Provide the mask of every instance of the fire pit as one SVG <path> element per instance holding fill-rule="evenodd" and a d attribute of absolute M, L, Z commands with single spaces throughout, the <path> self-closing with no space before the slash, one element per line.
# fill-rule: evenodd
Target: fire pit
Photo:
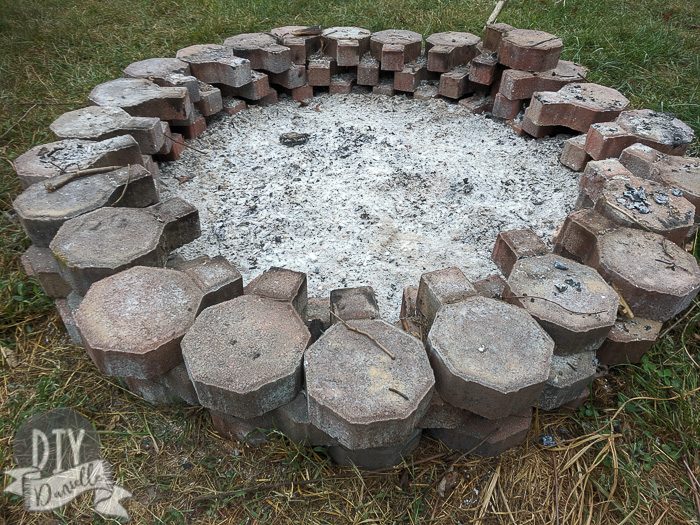
<path fill-rule="evenodd" d="M 521 442 L 529 429 L 534 406 L 546 411 L 582 403 L 599 366 L 638 361 L 657 338 L 662 323 L 687 308 L 700 289 L 700 268 L 684 247 L 697 231 L 700 161 L 683 156 L 694 137 L 690 128 L 670 115 L 628 108 L 629 101 L 617 90 L 585 81 L 586 68 L 560 59 L 563 43 L 555 35 L 493 23 L 480 37 L 459 31 L 429 35 L 423 50 L 421 35 L 410 31 L 288 26 L 180 49 L 176 58 L 154 58 L 127 65 L 124 77 L 94 87 L 89 98 L 95 105 L 64 114 L 50 126 L 60 140 L 31 149 L 14 162 L 25 189 L 13 205 L 33 244 L 22 260 L 55 302 L 69 333 L 104 373 L 121 378 L 129 389 L 153 403 L 183 402 L 207 408 L 218 432 L 254 444 L 266 440 L 265 430 L 277 429 L 293 440 L 325 447 L 336 462 L 376 469 L 396 464 L 416 447 L 423 432 L 469 454 L 495 455 Z"/>

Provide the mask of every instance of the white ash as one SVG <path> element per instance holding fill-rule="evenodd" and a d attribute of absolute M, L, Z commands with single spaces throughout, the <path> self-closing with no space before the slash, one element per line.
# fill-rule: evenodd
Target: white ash
<path fill-rule="evenodd" d="M 440 100 L 421 101 L 404 98 L 353 94 L 317 97 L 305 108 L 287 98 L 272 107 L 253 107 L 234 116 L 219 117 L 199 139 L 190 142 L 198 151 L 187 149 L 179 161 L 162 165 L 163 197 L 179 196 L 199 207 L 203 236 L 178 251 L 185 257 L 222 254 L 239 268 L 246 282 L 274 265 L 307 272 L 309 296 L 327 296 L 333 288 L 370 285 L 375 289 L 384 318 L 397 320 L 403 286 L 417 285 L 422 272 L 458 265 L 472 281 L 498 271 L 489 257 L 498 231 L 529 226 L 547 242 L 575 202 L 579 177 L 558 162 L 564 136 L 535 140 L 518 137 L 510 127 Z M 307 144 L 291 147 L 280 144 L 280 135 L 291 132 L 310 134 Z"/>

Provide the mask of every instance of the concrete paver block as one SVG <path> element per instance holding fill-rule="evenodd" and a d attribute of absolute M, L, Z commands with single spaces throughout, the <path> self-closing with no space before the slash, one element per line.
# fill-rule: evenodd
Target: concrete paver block
<path fill-rule="evenodd" d="M 577 399 L 584 390 L 590 385 L 596 373 L 595 351 L 588 351 L 564 356 L 554 356 L 552 362 L 550 373 L 543 390 L 537 402 L 537 406 L 544 410 L 553 410 Z"/>
<path fill-rule="evenodd" d="M 271 30 L 270 33 L 277 38 L 278 43 L 289 48 L 291 53 L 291 59 L 293 63 L 304 66 L 308 58 L 320 49 L 321 45 L 320 31 L 309 31 L 308 26 L 283 26 Z"/>
<path fill-rule="evenodd" d="M 479 295 L 485 297 L 493 299 L 502 299 L 504 291 L 507 285 L 505 280 L 500 274 L 492 274 L 473 283 L 474 287 Z"/>
<path fill-rule="evenodd" d="M 292 401 L 299 393 L 302 383 L 302 357 L 310 339 L 309 331 L 291 304 L 253 295 L 244 295 L 203 310 L 182 341 L 182 354 L 202 407 L 245 419 L 260 416 Z"/>
<path fill-rule="evenodd" d="M 577 172 L 583 171 L 587 164 L 592 158 L 586 153 L 585 148 L 586 135 L 579 135 L 565 140 L 560 159 L 561 164 Z"/>
<path fill-rule="evenodd" d="M 489 419 L 498 419 L 518 412 L 532 405 L 541 392 L 549 371 L 555 343 L 529 314 L 516 306 L 499 301 L 476 296 L 441 308 L 428 335 L 427 342 L 431 363 L 435 372 L 437 391 L 447 403 Z"/>
<path fill-rule="evenodd" d="M 439 95 L 453 99 L 458 99 L 475 90 L 474 86 L 469 80 L 470 65 L 458 66 L 447 72 L 440 75 L 439 86 Z"/>
<path fill-rule="evenodd" d="M 107 206 L 132 207 L 146 207 L 158 202 L 158 194 L 155 182 L 150 173 L 143 166 L 136 165 L 107 172 L 79 178 L 51 192 L 47 189 L 46 185 L 66 180 L 66 176 L 59 176 L 31 185 L 14 200 L 13 206 L 25 231 L 36 247 L 48 247 L 61 225 L 68 220 L 99 208 Z"/>
<path fill-rule="evenodd" d="M 201 96 L 197 78 L 191 75 L 189 64 L 177 58 L 151 58 L 132 63 L 124 69 L 124 76 L 128 78 L 139 78 L 148 80 L 162 87 L 184 87 L 188 90 L 191 102 L 196 103 L 201 100 Z"/>
<path fill-rule="evenodd" d="M 551 34 L 542 31 L 523 29 L 513 29 L 506 32 L 500 40 L 498 49 L 499 61 L 504 65 L 513 69 L 528 71 L 544 71 L 553 69 L 557 66 L 563 47 L 563 43 L 561 39 Z"/>
<path fill-rule="evenodd" d="M 592 209 L 583 209 L 571 212 L 566 218 L 562 226 L 555 236 L 553 242 L 553 252 L 569 259 L 586 264 L 593 253 L 598 237 L 619 227 L 610 220 Z"/>
<path fill-rule="evenodd" d="M 155 405 L 164 405 L 182 403 L 195 406 L 199 404 L 195 391 L 183 362 L 176 366 L 164 374 L 155 378 L 149 379 L 142 379 L 131 377 L 126 377 L 122 378 L 130 391 L 141 397 L 148 402 Z"/>
<path fill-rule="evenodd" d="M 597 352 L 598 361 L 602 364 L 609 366 L 630 363 L 639 363 L 644 354 L 651 348 L 658 338 L 663 323 L 657 321 L 636 317 L 631 319 L 619 319 L 610 332 L 606 340 Z"/>
<path fill-rule="evenodd" d="M 276 36 L 266 33 L 243 33 L 224 39 L 224 46 L 231 48 L 236 56 L 245 58 L 250 61 L 251 68 L 255 70 L 263 70 L 272 73 L 282 73 L 287 70 L 292 66 L 292 56 L 290 48 L 279 44 Z"/>
<path fill-rule="evenodd" d="M 366 319 L 378 319 L 380 314 L 375 292 L 373 288 L 368 286 L 362 286 L 360 287 L 336 289 L 330 292 L 331 324 L 339 323 L 339 318 L 344 321 Z"/>
<path fill-rule="evenodd" d="M 516 262 L 508 279 L 508 286 L 505 292 L 505 299 L 522 307 L 532 315 L 555 341 L 555 354 L 564 355 L 595 350 L 600 346 L 615 322 L 619 301 L 616 291 L 592 268 L 554 254 L 522 259 Z"/>
<path fill-rule="evenodd" d="M 372 34 L 369 30 L 357 27 L 331 27 L 323 31 L 321 36 L 323 52 L 333 58 L 339 67 L 348 67 L 357 66 L 362 55 L 370 50 L 370 38 Z"/>
<path fill-rule="evenodd" d="M 267 442 L 267 437 L 266 432 L 274 428 L 274 423 L 271 412 L 260 416 L 246 419 L 223 413 L 213 410 L 209 410 L 210 415 L 213 427 L 222 435 L 227 438 L 243 442 L 255 446 L 263 444 Z"/>
<path fill-rule="evenodd" d="M 137 142 L 133 137 L 125 135 L 107 139 L 97 142 L 78 139 L 66 139 L 46 144 L 35 146 L 15 159 L 13 163 L 15 170 L 23 188 L 56 176 L 81 170 L 112 166 L 143 165 L 143 159 Z"/>
<path fill-rule="evenodd" d="M 167 201 L 145 208 L 101 208 L 66 221 L 59 229 L 49 246 L 61 266 L 62 274 L 76 292 L 84 296 L 92 283 L 133 266 L 163 266 L 169 252 L 197 238 L 200 234 L 198 210 L 178 197 Z"/>
<path fill-rule="evenodd" d="M 71 288 L 61 274 L 60 266 L 50 249 L 31 245 L 24 253 L 21 258 L 21 262 L 27 275 L 36 279 L 39 283 L 44 291 L 49 297 L 56 298 L 64 298 L 71 292 Z"/>
<path fill-rule="evenodd" d="M 370 470 L 384 469 L 398 465 L 418 447 L 422 433 L 420 430 L 416 430 L 408 439 L 396 444 L 380 447 L 354 450 L 338 445 L 328 447 L 328 453 L 335 463 L 345 466 L 349 466 L 353 465 L 361 469 Z"/>
<path fill-rule="evenodd" d="M 497 236 L 492 253 L 491 259 L 506 277 L 509 275 L 515 262 L 523 258 L 547 254 L 549 250 L 546 244 L 536 234 L 532 229 L 524 229 L 501 231 Z"/>
<path fill-rule="evenodd" d="M 275 423 L 275 427 L 282 432 L 291 440 L 298 443 L 303 443 L 312 446 L 326 446 L 337 445 L 336 441 L 328 435 L 310 423 L 308 412 L 308 404 L 306 394 L 302 391 L 295 397 L 293 401 L 278 408 L 272 413 L 272 417 Z"/>
<path fill-rule="evenodd" d="M 188 89 L 184 87 L 162 87 L 146 79 L 126 78 L 119 78 L 95 86 L 89 94 L 90 101 L 99 106 L 120 107 L 131 115 L 137 117 L 156 117 L 164 121 L 187 119 L 193 108 Z"/>
<path fill-rule="evenodd" d="M 246 287 L 245 293 L 257 295 L 284 302 L 289 302 L 302 317 L 306 309 L 308 300 L 307 291 L 307 277 L 305 273 L 278 267 L 272 267 L 259 276 L 252 280 Z"/>
<path fill-rule="evenodd" d="M 535 92 L 548 92 L 557 91 L 566 85 L 572 83 L 584 83 L 588 71 L 585 67 L 569 61 L 560 60 L 554 68 L 546 71 L 524 71 L 513 69 L 504 70 L 501 79 L 499 92 L 509 99 L 514 100 L 519 99 L 523 100 L 531 98 Z"/>
<path fill-rule="evenodd" d="M 477 295 L 477 291 L 461 270 L 456 267 L 451 267 L 421 274 L 416 301 L 416 308 L 423 320 L 423 332 L 426 337 L 439 311 L 444 305 L 456 303 Z"/>
<path fill-rule="evenodd" d="M 496 53 L 488 52 L 483 52 L 472 59 L 469 63 L 470 68 L 469 75 L 469 80 L 474 83 L 485 86 L 489 86 L 495 82 L 499 72 L 498 63 L 498 58 Z"/>
<path fill-rule="evenodd" d="M 484 50 L 495 52 L 498 51 L 502 37 L 509 31 L 515 29 L 514 27 L 504 23 L 496 23 L 487 25 L 484 30 L 483 45 Z"/>
<path fill-rule="evenodd" d="M 401 71 L 406 63 L 414 62 L 420 56 L 422 47 L 422 35 L 412 31 L 396 29 L 389 29 L 373 33 L 370 38 L 370 52 L 381 64 L 381 69 L 385 71 Z"/>
<path fill-rule="evenodd" d="M 394 72 L 394 89 L 398 91 L 414 93 L 421 83 L 423 81 L 427 79 L 427 71 L 425 58 L 421 57 L 415 61 L 404 64 L 402 70 Z"/>
<path fill-rule="evenodd" d="M 420 341 L 388 323 L 378 320 L 354 320 L 347 323 L 351 329 L 342 324 L 336 323 L 304 353 L 304 367 L 311 423 L 337 440 L 341 446 L 351 449 L 364 449 L 389 446 L 404 441 L 414 434 L 414 429 L 426 411 L 433 391 L 434 379 L 428 358 Z M 385 351 L 392 353 L 393 359 Z"/>
<path fill-rule="evenodd" d="M 380 64 L 379 60 L 373 57 L 371 53 L 367 52 L 362 56 L 357 67 L 357 84 L 363 86 L 374 86 L 379 83 L 380 75 Z"/>
<path fill-rule="evenodd" d="M 176 57 L 190 64 L 191 74 L 204 83 L 227 86 L 235 88 L 243 86 L 251 81 L 251 65 L 250 61 L 239 56 L 234 56 L 233 50 L 229 47 L 213 44 L 202 44 L 191 46 L 178 50 Z"/>
<path fill-rule="evenodd" d="M 243 294 L 243 279 L 237 268 L 221 255 L 213 257 L 202 256 L 189 260 L 179 260 L 174 263 L 169 263 L 168 266 L 184 272 L 196 283 L 203 293 L 200 309 L 204 309 L 224 301 L 232 299 Z"/>
<path fill-rule="evenodd" d="M 400 312 L 400 322 L 402 329 L 411 335 L 419 339 L 423 339 L 423 329 L 421 319 L 417 310 L 417 305 L 418 287 L 410 286 L 404 288 L 402 296 L 402 302 Z"/>
<path fill-rule="evenodd" d="M 478 45 L 481 39 L 477 36 L 467 32 L 461 32 L 450 31 L 431 34 L 426 39 L 427 66 L 428 71 L 442 73 L 446 72 L 456 67 L 467 63 L 479 54 Z"/>

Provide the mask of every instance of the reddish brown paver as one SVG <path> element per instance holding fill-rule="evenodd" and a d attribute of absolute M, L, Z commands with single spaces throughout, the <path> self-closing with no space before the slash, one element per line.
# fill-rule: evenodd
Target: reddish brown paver
<path fill-rule="evenodd" d="M 394 29 L 389 29 L 373 33 L 370 38 L 370 51 L 374 58 L 380 61 L 381 69 L 387 71 L 401 71 L 406 63 L 414 62 L 420 56 L 422 47 L 422 35 L 413 31 Z"/>
<path fill-rule="evenodd" d="M 599 363 L 609 366 L 630 363 L 639 363 L 644 354 L 651 348 L 658 338 L 662 325 L 659 321 L 636 317 L 631 319 L 619 319 L 610 332 L 606 340 L 596 353 Z"/>
<path fill-rule="evenodd" d="M 268 75 L 270 84 L 282 86 L 286 89 L 293 89 L 301 87 L 307 84 L 307 71 L 305 66 L 303 65 L 292 64 L 288 69 L 280 73 L 269 73 Z"/>
<path fill-rule="evenodd" d="M 78 139 L 66 139 L 36 146 L 16 158 L 13 163 L 17 175 L 24 189 L 37 182 L 42 182 L 49 178 L 75 171 L 101 167 L 116 166 L 141 165 L 143 161 L 138 144 L 132 136 L 124 135 L 96 142 Z"/>
<path fill-rule="evenodd" d="M 433 72 L 444 73 L 456 67 L 467 63 L 479 54 L 478 45 L 481 40 L 478 36 L 465 32 L 447 31 L 449 32 L 434 33 L 426 38 L 427 67 L 429 71 Z"/>
<path fill-rule="evenodd" d="M 330 85 L 331 79 L 336 70 L 336 62 L 335 58 L 325 55 L 320 54 L 315 54 L 309 59 L 307 67 L 307 77 L 309 85 L 315 87 L 326 87 Z"/>
<path fill-rule="evenodd" d="M 591 83 L 572 83 L 565 86 L 556 92 L 546 91 L 534 93 L 524 116 L 538 127 L 561 126 L 585 133 L 592 124 L 599 122 L 607 122 L 615 119 L 629 104 L 629 100 L 616 90 L 611 88 Z"/>
<path fill-rule="evenodd" d="M 158 191 L 153 176 L 142 166 L 136 165 L 76 179 L 51 192 L 46 186 L 65 181 L 67 177 L 60 175 L 32 185 L 22 192 L 13 202 L 14 209 L 22 226 L 34 245 L 47 248 L 63 223 L 73 218 L 105 206 L 114 206 L 139 208 L 149 206 L 158 202 Z"/>
<path fill-rule="evenodd" d="M 124 76 L 128 78 L 139 78 L 149 80 L 162 87 L 184 87 L 188 90 L 191 102 L 196 103 L 201 100 L 200 89 L 198 83 L 198 79 L 191 74 L 189 64 L 177 58 L 150 58 L 129 64 L 124 70 Z"/>
<path fill-rule="evenodd" d="M 224 94 L 228 96 L 239 97 L 251 101 L 261 101 L 273 91 L 270 86 L 269 81 L 269 76 L 262 72 L 253 70 L 251 74 L 250 81 L 244 85 L 236 88 L 232 87 L 224 87 Z"/>
<path fill-rule="evenodd" d="M 618 228 L 611 220 L 603 216 L 592 209 L 582 209 L 571 212 L 566 218 L 562 226 L 553 239 L 553 252 L 573 260 L 586 264 L 594 251 L 598 236 Z"/>
<path fill-rule="evenodd" d="M 498 58 L 496 53 L 488 52 L 483 52 L 472 59 L 469 63 L 470 68 L 469 75 L 469 80 L 474 83 L 485 86 L 489 86 L 495 82 L 499 71 L 498 66 Z"/>
<path fill-rule="evenodd" d="M 130 135 L 136 140 L 142 153 L 150 155 L 156 153 L 162 148 L 165 138 L 163 134 L 159 119 L 155 117 L 133 117 L 121 108 L 112 107 L 91 106 L 65 113 L 56 119 L 50 126 L 51 131 L 60 139 L 72 138 L 98 141 L 122 135 Z"/>
<path fill-rule="evenodd" d="M 416 311 L 421 316 L 424 337 L 427 335 L 439 311 L 443 306 L 459 302 L 476 295 L 477 291 L 461 270 L 455 266 L 421 274 L 416 301 Z"/>
<path fill-rule="evenodd" d="M 133 266 L 163 266 L 170 251 L 192 241 L 200 235 L 198 210 L 180 198 L 173 198 L 167 201 L 145 208 L 101 208 L 74 218 L 63 223 L 50 244 L 50 248 L 61 265 L 62 274 L 76 292 L 83 296 L 92 284 L 99 280 Z"/>
<path fill-rule="evenodd" d="M 357 66 L 363 54 L 369 51 L 371 32 L 365 29 L 357 27 L 331 27 L 323 31 L 322 36 L 323 52 L 335 60 L 338 66 L 344 67 L 349 66 Z"/>
<path fill-rule="evenodd" d="M 510 100 L 501 93 L 497 93 L 494 98 L 493 103 L 492 114 L 496 117 L 507 120 L 515 119 L 520 112 L 523 104 L 521 100 Z"/>
<path fill-rule="evenodd" d="M 405 64 L 401 70 L 394 73 L 394 89 L 397 91 L 414 93 L 420 85 L 427 77 L 426 59 L 422 57 L 413 62 Z"/>
<path fill-rule="evenodd" d="M 700 269 L 694 257 L 659 234 L 622 227 L 598 237 L 595 251 L 589 261 L 609 282 L 614 284 L 636 316 L 662 321 L 670 319 L 688 307 L 700 289 Z"/>
<path fill-rule="evenodd" d="M 365 449 L 393 445 L 409 438 L 428 407 L 434 384 L 433 372 L 422 344 L 415 338 L 383 321 L 377 320 L 355 320 L 347 322 L 349 326 L 371 336 L 360 334 L 339 323 L 335 324 L 305 352 L 304 367 L 311 423 L 338 441 L 340 445 L 353 449 Z M 394 359 L 385 353 L 382 347 L 392 353 Z"/>
<path fill-rule="evenodd" d="M 498 419 L 521 411 L 532 405 L 540 394 L 549 373 L 554 346 L 552 339 L 525 310 L 501 301 L 476 296 L 455 304 L 445 305 L 440 309 L 427 337 L 427 342 L 431 363 L 435 372 L 437 391 L 447 403 L 489 419 Z"/>
<path fill-rule="evenodd" d="M 192 74 L 204 83 L 221 85 L 235 88 L 243 86 L 251 81 L 251 65 L 249 60 L 238 56 L 234 56 L 233 50 L 228 47 L 215 44 L 198 44 L 178 50 L 176 56 L 189 64 Z"/>
<path fill-rule="evenodd" d="M 439 88 L 439 95 L 453 99 L 458 99 L 469 93 L 474 91 L 474 87 L 469 80 L 470 65 L 467 65 L 458 66 L 447 72 L 440 75 Z"/>
<path fill-rule="evenodd" d="M 608 122 L 593 124 L 588 131 L 586 141 L 586 152 L 595 160 L 613 157 L 619 157 L 623 149 L 636 143 L 640 143 L 652 147 L 660 152 L 672 155 L 683 155 L 694 139 L 694 131 L 686 124 L 669 113 L 661 113 L 646 109 L 622 112 L 614 122 Z"/>
<path fill-rule="evenodd" d="M 231 48 L 236 56 L 249 60 L 252 69 L 259 69 L 273 73 L 281 73 L 289 69 L 292 64 L 292 56 L 290 48 L 279 44 L 277 39 L 274 35 L 266 33 L 243 33 L 224 39 L 224 46 Z"/>
<path fill-rule="evenodd" d="M 283 26 L 271 30 L 269 33 L 275 36 L 280 44 L 290 49 L 292 63 L 304 66 L 308 57 L 309 57 L 320 49 L 321 45 L 320 33 L 315 31 L 309 31 L 308 26 Z"/>
<path fill-rule="evenodd" d="M 188 119 L 193 107 L 187 88 L 183 87 L 162 87 L 146 79 L 128 78 L 119 78 L 95 86 L 89 94 L 89 100 L 100 106 L 120 107 L 132 116 L 143 117 L 156 117 L 164 121 Z"/>
<path fill-rule="evenodd" d="M 479 295 L 485 297 L 493 299 L 502 299 L 505 288 L 508 284 L 500 274 L 492 274 L 473 283 L 474 287 Z"/>
<path fill-rule="evenodd" d="M 505 292 L 506 299 L 524 308 L 537 320 L 552 338 L 556 344 L 555 353 L 563 355 L 595 350 L 601 345 L 615 321 L 619 301 L 617 294 L 593 268 L 553 254 L 522 259 L 516 262 L 508 279 L 508 286 Z"/>
<path fill-rule="evenodd" d="M 585 67 L 569 61 L 560 60 L 555 68 L 545 71 L 534 72 L 511 69 L 505 70 L 501 77 L 499 92 L 510 100 L 525 99 L 530 99 L 535 92 L 550 91 L 557 91 L 567 84 L 584 82 L 588 71 Z"/>
<path fill-rule="evenodd" d="M 696 207 L 695 223 L 700 223 L 700 158 L 674 156 L 665 154 L 642 144 L 637 143 L 623 150 L 620 156 L 620 163 L 626 167 L 633 175 L 645 179 L 653 180 L 666 185 L 672 189 L 675 188 L 681 190 L 684 197 Z"/>
<path fill-rule="evenodd" d="M 499 61 L 506 66 L 514 69 L 528 71 L 544 71 L 552 69 L 557 66 L 563 47 L 563 43 L 561 39 L 551 34 L 542 31 L 523 29 L 513 29 L 506 32 L 501 38 L 498 49 Z"/>
<path fill-rule="evenodd" d="M 380 73 L 380 62 L 369 53 L 365 53 L 361 58 L 357 67 L 357 84 L 363 86 L 374 86 L 379 83 Z"/>
<path fill-rule="evenodd" d="M 528 228 L 524 229 L 501 231 L 497 236 L 491 258 L 506 278 L 509 275 L 516 261 L 528 257 L 543 255 L 549 252 L 546 244 L 537 236 L 533 230 Z"/>
<path fill-rule="evenodd" d="M 244 295 L 208 308 L 201 313 L 182 341 L 182 354 L 202 407 L 245 419 L 257 417 L 292 401 L 299 393 L 302 383 L 302 357 L 310 339 L 309 331 L 291 304 L 253 295 Z"/>
<path fill-rule="evenodd" d="M 487 51 L 497 52 L 499 48 L 501 40 L 504 34 L 516 28 L 504 23 L 494 23 L 486 26 L 484 30 L 483 47 Z"/>
<path fill-rule="evenodd" d="M 565 140 L 560 158 L 560 163 L 576 172 L 584 171 L 583 170 L 591 159 L 585 150 L 586 135 L 579 135 Z"/>

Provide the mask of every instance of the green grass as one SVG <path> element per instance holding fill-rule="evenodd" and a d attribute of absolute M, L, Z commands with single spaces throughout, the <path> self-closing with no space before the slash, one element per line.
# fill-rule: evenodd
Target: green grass
<path fill-rule="evenodd" d="M 101 376 L 80 349 L 67 344 L 62 329 L 40 289 L 20 269 L 19 256 L 28 244 L 11 211 L 11 199 L 20 191 L 10 162 L 31 146 L 52 140 L 47 126 L 62 112 L 85 105 L 91 86 L 117 76 L 128 63 L 152 56 L 172 56 L 178 48 L 195 43 L 220 42 L 225 36 L 290 24 L 357 25 L 376 30 L 398 26 L 427 34 L 448 29 L 479 33 L 494 4 L 490 1 L 397 0 L 319 1 L 116 0 L 0 0 L 0 158 L 0 346 L 0 470 L 11 467 L 11 437 L 20 423 L 31 414 L 57 406 L 74 406 L 95 422 L 100 430 L 107 458 L 114 466 L 120 482 L 135 494 L 127 506 L 136 523 L 246 522 L 425 522 L 470 522 L 482 514 L 482 498 L 491 479 L 496 488 L 483 512 L 485 523 L 555 523 L 558 506 L 559 523 L 635 523 L 698 523 L 684 461 L 700 472 L 700 435 L 698 306 L 659 342 L 639 366 L 621 367 L 595 383 L 592 399 L 576 413 L 539 414 L 527 444 L 496 459 L 462 458 L 454 464 L 458 485 L 443 497 L 436 490 L 449 465 L 443 457 L 381 475 L 365 475 L 331 466 L 323 453 L 294 446 L 277 435 L 268 446 L 254 449 L 217 437 L 202 410 L 187 408 L 152 408 L 124 390 L 115 380 Z M 695 0 L 533 0 L 509 2 L 499 21 L 553 32 L 565 38 L 565 57 L 590 67 L 590 79 L 622 90 L 635 106 L 673 112 L 700 133 L 700 7 Z M 20 500 L 1 495 L 0 523 L 41 522 L 42 516 L 23 514 Z M 235 491 L 252 484 L 324 477 L 324 483 L 245 494 Z M 81 500 L 52 516 L 61 523 L 92 521 L 90 502 Z M 543 431 L 568 439 L 558 450 L 544 450 L 533 443 Z M 436 442 L 423 444 L 414 458 L 422 461 L 445 451 Z M 226 496 L 197 502 L 195 497 L 223 491 Z"/>

